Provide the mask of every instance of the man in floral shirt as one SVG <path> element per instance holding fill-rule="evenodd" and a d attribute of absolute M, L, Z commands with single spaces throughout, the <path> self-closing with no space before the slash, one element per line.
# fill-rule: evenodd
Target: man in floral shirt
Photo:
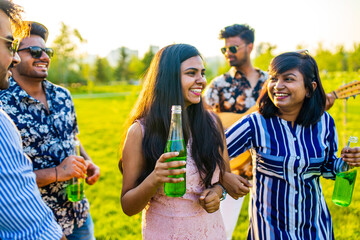
<path fill-rule="evenodd" d="M 229 72 L 215 78 L 208 86 L 205 90 L 203 97 L 204 101 L 217 113 L 222 121 L 225 128 L 227 128 L 233 123 L 241 117 L 241 115 L 254 106 L 259 95 L 261 89 L 265 81 L 268 77 L 267 73 L 252 66 L 250 56 L 254 46 L 254 29 L 246 25 L 235 24 L 225 27 L 220 33 L 220 39 L 225 39 L 225 45 L 221 50 L 225 57 L 231 68 Z M 222 213 L 228 239 L 231 239 L 232 234 L 236 224 L 241 208 L 243 200 L 243 196 L 248 193 L 247 183 L 241 176 L 237 176 L 226 174 L 223 182 L 225 189 L 239 187 L 236 196 L 232 195 L 237 201 L 230 197 L 221 202 L 220 209 Z"/>
<path fill-rule="evenodd" d="M 86 182 L 93 185 L 100 177 L 100 169 L 91 160 L 80 144 L 80 156 L 74 156 L 73 145 L 78 129 L 74 105 L 69 91 L 46 80 L 50 59 L 53 54 L 53 50 L 44 46 L 48 35 L 47 27 L 35 22 L 30 22 L 30 36 L 22 39 L 18 52 L 22 62 L 13 68 L 13 78 L 10 78 L 10 88 L 0 92 L 0 99 L 3 103 L 3 108 L 16 124 L 21 134 L 24 151 L 32 160 L 37 184 L 39 186 L 42 197 L 46 204 L 51 208 L 67 239 L 94 239 L 93 223 L 89 211 L 89 201 L 85 198 L 77 202 L 68 202 L 66 194 L 66 181 L 74 177 L 84 178 L 87 173 Z"/>
<path fill-rule="evenodd" d="M 214 108 L 215 111 L 220 112 L 225 112 L 244 113 L 250 108 L 255 105 L 263 84 L 268 77 L 267 73 L 259 69 L 253 67 L 251 63 L 250 56 L 254 46 L 254 30 L 246 25 L 234 24 L 223 29 L 220 34 L 220 39 L 225 39 L 225 46 L 221 50 L 230 66 L 232 66 L 229 72 L 217 77 L 209 84 L 204 93 L 204 99 L 208 105 Z"/>

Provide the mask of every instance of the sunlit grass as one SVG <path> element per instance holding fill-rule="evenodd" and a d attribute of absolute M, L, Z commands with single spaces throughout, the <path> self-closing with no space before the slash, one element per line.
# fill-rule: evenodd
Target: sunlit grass
<path fill-rule="evenodd" d="M 138 88 L 130 87 L 113 87 L 93 90 L 96 92 L 113 92 L 112 90 L 131 93 L 123 96 L 103 98 L 74 98 L 81 134 L 80 139 L 93 160 L 101 169 L 101 178 L 95 185 L 86 187 L 86 195 L 91 205 L 91 212 L 95 225 L 95 235 L 98 240 L 107 239 L 141 239 L 141 214 L 129 217 L 122 212 L 120 202 L 120 197 L 122 177 L 118 169 L 118 150 L 124 131 L 124 123 L 129 112 L 135 101 Z M 321 179 L 323 189 L 334 223 L 335 239 L 360 239 L 360 230 L 359 226 L 360 218 L 360 178 L 357 181 L 351 205 L 347 208 L 335 206 L 331 201 L 334 181 Z M 351 99 L 347 100 L 347 113 L 344 113 L 342 101 L 337 101 L 334 106 L 329 112 L 334 117 L 338 130 L 340 149 L 343 145 L 342 136 L 356 135 L 360 138 L 360 103 L 359 98 Z M 355 79 L 360 80 L 359 74 L 338 74 L 325 77 L 323 77 L 324 88 L 328 92 L 341 85 L 343 79 L 347 82 Z M 246 239 L 248 224 L 247 208 L 248 204 L 248 196 L 244 203 L 234 234 L 233 239 Z M 344 116 L 346 116 L 347 123 L 344 128 Z"/>

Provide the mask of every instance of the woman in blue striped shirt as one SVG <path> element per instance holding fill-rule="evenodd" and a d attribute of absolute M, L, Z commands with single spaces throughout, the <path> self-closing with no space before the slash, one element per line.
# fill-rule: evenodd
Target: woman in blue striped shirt
<path fill-rule="evenodd" d="M 269 69 L 270 76 L 258 100 L 259 108 L 258 112 L 251 114 L 235 123 L 226 133 L 229 156 L 234 157 L 248 149 L 252 149 L 253 157 L 253 173 L 254 179 L 249 209 L 250 221 L 248 239 L 334 239 L 331 217 L 324 198 L 319 180 L 320 176 L 333 179 L 343 166 L 344 161 L 354 166 L 360 166 L 360 148 L 343 149 L 341 158 L 337 158 L 337 135 L 334 121 L 330 115 L 324 111 L 326 98 L 319 76 L 317 64 L 311 56 L 306 53 L 289 52 L 279 55 L 272 60 Z"/>

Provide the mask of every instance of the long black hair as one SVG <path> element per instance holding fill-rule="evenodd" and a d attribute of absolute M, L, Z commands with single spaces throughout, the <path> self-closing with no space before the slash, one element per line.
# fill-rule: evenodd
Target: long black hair
<path fill-rule="evenodd" d="M 181 76 L 181 63 L 190 58 L 196 56 L 201 56 L 197 49 L 191 45 L 183 44 L 174 44 L 163 48 L 154 56 L 144 80 L 144 85 L 135 105 L 130 114 L 128 121 L 130 125 L 136 120 L 141 120 L 145 128 L 145 132 L 142 145 L 146 166 L 138 180 L 138 184 L 146 178 L 153 170 L 157 160 L 164 152 L 170 126 L 171 114 L 171 105 L 181 105 L 183 110 L 182 114 L 183 130 L 186 145 L 191 137 L 191 154 L 200 173 L 201 178 L 206 187 L 211 186 L 211 180 L 216 167 L 219 166 L 222 174 L 224 170 L 224 161 L 222 155 L 224 148 L 223 139 L 224 139 L 222 126 L 219 119 L 213 114 L 206 109 L 201 99 L 199 104 L 193 104 L 185 108 L 184 97 L 182 93 Z"/>
<path fill-rule="evenodd" d="M 269 74 L 269 78 L 285 72 L 292 69 L 296 69 L 303 75 L 305 88 L 308 90 L 309 94 L 304 101 L 298 116 L 295 122 L 304 126 L 309 126 L 319 121 L 321 116 L 325 112 L 326 95 L 322 86 L 316 61 L 306 51 L 302 53 L 296 52 L 289 52 L 281 54 L 275 57 L 271 62 L 268 70 Z M 278 109 L 271 100 L 268 94 L 268 83 L 267 81 L 258 99 L 259 111 L 265 118 L 281 115 Z M 317 86 L 314 91 L 313 89 L 312 82 L 316 82 Z"/>

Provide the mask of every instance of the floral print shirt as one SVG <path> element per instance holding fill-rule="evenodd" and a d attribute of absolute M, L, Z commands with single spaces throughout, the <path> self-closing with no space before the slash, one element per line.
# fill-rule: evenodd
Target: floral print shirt
<path fill-rule="evenodd" d="M 251 86 L 245 75 L 238 71 L 233 67 L 229 72 L 222 75 L 214 79 L 209 85 L 206 89 L 204 93 L 204 99 L 208 105 L 210 105 L 217 112 L 226 112 L 243 113 L 256 104 L 256 101 L 259 96 L 260 91 L 264 83 L 268 77 L 268 73 L 265 72 L 259 69 L 255 69 L 259 72 L 260 77 L 255 87 L 253 89 Z"/>
<path fill-rule="evenodd" d="M 0 91 L 0 99 L 3 104 L 3 109 L 12 119 L 18 128 L 22 137 L 24 152 L 29 156 L 33 163 L 33 170 L 52 168 L 59 165 L 67 156 L 72 155 L 72 144 L 75 136 L 78 132 L 78 128 L 74 105 L 70 93 L 67 89 L 53 84 L 45 80 L 41 83 L 45 91 L 49 109 L 49 113 L 43 103 L 32 97 L 18 85 L 14 79 L 10 77 L 10 87 L 6 90 Z M 80 228 L 86 220 L 89 210 L 89 204 L 86 198 L 78 202 L 71 202 L 67 200 L 66 189 L 66 182 L 55 182 L 39 188 L 44 202 L 52 209 L 57 221 L 62 228 L 65 235 L 70 235 L 73 231 L 75 221 Z"/>

